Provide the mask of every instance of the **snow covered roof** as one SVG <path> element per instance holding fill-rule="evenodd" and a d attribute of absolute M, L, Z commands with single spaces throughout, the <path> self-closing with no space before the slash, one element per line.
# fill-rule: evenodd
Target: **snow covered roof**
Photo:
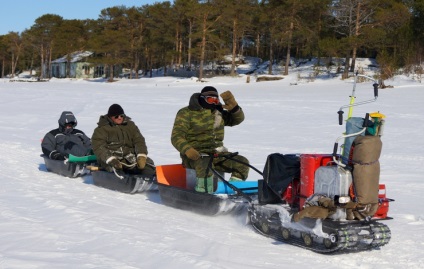
<path fill-rule="evenodd" d="M 77 52 L 73 52 L 70 56 L 71 56 L 71 61 L 69 62 L 78 62 L 82 60 L 82 59 L 92 55 L 94 53 L 90 51 L 75 51 Z M 53 59 L 52 63 L 62 63 L 67 62 L 67 59 L 68 55 L 66 55 L 62 57 L 54 60 Z"/>

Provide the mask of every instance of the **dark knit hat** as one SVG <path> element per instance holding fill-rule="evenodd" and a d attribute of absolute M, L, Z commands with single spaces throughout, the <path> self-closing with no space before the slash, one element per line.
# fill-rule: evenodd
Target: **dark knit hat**
<path fill-rule="evenodd" d="M 204 87 L 201 91 L 201 94 L 204 96 L 214 96 L 218 97 L 218 92 L 215 87 L 209 86 Z"/>
<path fill-rule="evenodd" d="M 124 114 L 124 110 L 122 108 L 119 104 L 114 104 L 109 107 L 107 115 L 110 117 L 115 116 L 122 114 Z"/>

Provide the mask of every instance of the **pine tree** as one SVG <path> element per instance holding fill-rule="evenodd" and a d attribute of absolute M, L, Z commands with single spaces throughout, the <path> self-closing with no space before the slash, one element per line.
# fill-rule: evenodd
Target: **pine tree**
<path fill-rule="evenodd" d="M 251 20 L 253 9 L 255 5 L 256 1 L 248 0 L 225 0 L 221 3 L 222 9 L 222 14 L 223 16 L 222 23 L 225 27 L 229 29 L 229 36 L 232 38 L 224 43 L 230 43 L 231 55 L 231 66 L 230 75 L 235 77 L 236 73 L 236 59 L 238 55 L 242 55 L 240 45 L 243 41 L 243 37 L 245 32 L 251 27 Z"/>
<path fill-rule="evenodd" d="M 16 32 L 10 32 L 4 36 L 3 41 L 6 47 L 7 47 L 6 50 L 9 56 L 10 61 L 11 65 L 11 73 L 12 77 L 15 76 L 16 69 L 22 52 L 23 50 L 23 44 L 21 36 Z"/>
<path fill-rule="evenodd" d="M 61 24 L 63 22 L 63 18 L 61 16 L 52 14 L 46 14 L 36 19 L 34 24 L 27 32 L 29 39 L 28 41 L 34 46 L 36 47 L 39 52 L 41 69 L 40 72 L 40 77 L 43 78 L 50 77 L 51 64 L 54 45 L 55 36 L 57 29 Z"/>
<path fill-rule="evenodd" d="M 92 37 L 89 42 L 89 47 L 99 55 L 103 56 L 97 61 L 108 66 L 109 80 L 112 82 L 115 76 L 115 69 L 129 61 L 130 57 L 129 53 L 130 49 L 130 43 L 127 35 L 128 35 L 129 26 L 125 15 L 126 7 L 122 6 L 115 6 L 117 7 L 107 8 L 102 10 L 98 20 L 98 24 Z"/>

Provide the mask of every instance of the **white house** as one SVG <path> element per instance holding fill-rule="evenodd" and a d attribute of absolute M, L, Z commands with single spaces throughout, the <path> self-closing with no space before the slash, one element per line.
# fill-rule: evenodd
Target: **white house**
<path fill-rule="evenodd" d="M 67 68 L 69 68 L 69 78 L 91 78 L 102 77 L 104 74 L 104 65 L 94 65 L 89 63 L 87 59 L 88 58 L 93 55 L 93 52 L 87 51 L 77 51 L 69 55 L 66 55 L 62 57 L 52 61 L 51 66 L 51 77 L 62 78 L 67 78 Z M 67 66 L 69 62 L 69 67 Z"/>

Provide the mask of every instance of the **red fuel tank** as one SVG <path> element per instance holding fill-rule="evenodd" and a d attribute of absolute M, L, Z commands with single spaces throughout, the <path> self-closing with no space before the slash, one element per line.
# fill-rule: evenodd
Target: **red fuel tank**
<path fill-rule="evenodd" d="M 330 154 L 300 154 L 300 165 L 301 169 L 300 174 L 300 195 L 299 204 L 300 208 L 302 208 L 306 199 L 314 193 L 314 189 L 315 171 L 321 166 L 326 166 L 329 162 L 333 161 L 333 156 Z"/>

